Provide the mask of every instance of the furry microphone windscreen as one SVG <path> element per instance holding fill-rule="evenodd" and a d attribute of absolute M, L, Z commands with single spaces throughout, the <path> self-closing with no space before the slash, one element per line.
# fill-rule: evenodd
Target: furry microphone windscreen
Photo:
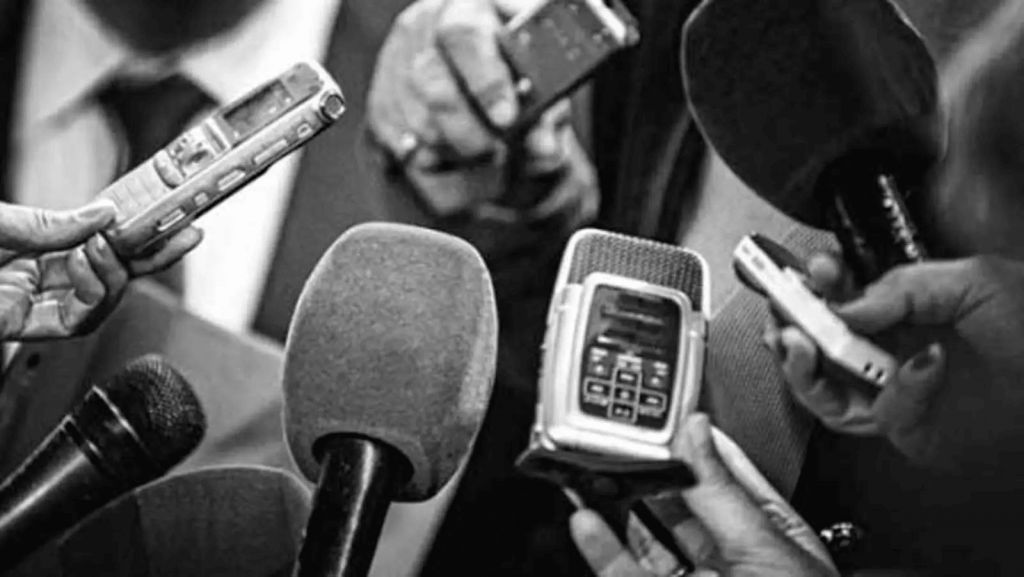
<path fill-rule="evenodd" d="M 311 492 L 295 476 L 279 470 L 256 467 L 227 467 L 206 469 L 163 479 L 129 493 L 96 512 L 63 537 L 46 545 L 17 569 L 15 575 L 38 577 L 82 577 L 100 575 L 111 577 L 168 577 L 180 575 L 278 577 L 288 576 L 300 545 L 302 532 L 311 507 Z"/>
<path fill-rule="evenodd" d="M 467 242 L 442 233 L 406 225 L 374 223 L 355 226 L 340 237 L 322 257 L 303 289 L 288 335 L 284 373 L 285 425 L 290 450 L 304 474 L 315 483 L 319 468 L 313 449 L 318 439 L 330 434 L 346 434 L 379 440 L 398 450 L 410 464 L 412 475 L 396 497 L 402 501 L 423 501 L 435 495 L 465 460 L 488 406 L 495 370 L 497 322 L 492 283 L 481 256 Z"/>

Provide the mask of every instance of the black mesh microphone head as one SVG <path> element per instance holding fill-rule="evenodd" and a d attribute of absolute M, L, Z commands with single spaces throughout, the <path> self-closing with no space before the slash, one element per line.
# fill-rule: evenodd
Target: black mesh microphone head
<path fill-rule="evenodd" d="M 824 226 L 827 198 L 815 197 L 815 187 L 824 172 L 847 160 L 880 162 L 901 181 L 919 182 L 935 157 L 936 143 L 937 76 L 933 60 L 916 32 L 890 0 L 709 0 L 693 13 L 685 26 L 682 57 L 684 81 L 690 103 L 702 132 L 721 157 L 748 186 L 779 209 L 814 226 Z"/>
<path fill-rule="evenodd" d="M 181 461 L 196 448 L 203 438 L 206 430 L 206 418 L 199 401 L 188 382 L 171 366 L 158 355 L 147 355 L 131 362 L 97 387 L 127 424 L 152 463 L 146 475 L 153 476 L 163 473 Z M 136 476 L 139 465 L 114 436 L 105 434 L 105 429 L 89 409 L 93 405 L 88 398 L 76 412 L 74 416 L 84 434 L 98 445 L 107 465 L 116 469 L 113 473 L 119 477 Z M 97 394 L 94 389 L 90 397 Z"/>
<path fill-rule="evenodd" d="M 379 440 L 398 450 L 411 465 L 411 477 L 397 496 L 397 500 L 417 501 L 430 498 L 447 482 L 468 453 L 489 401 L 495 366 L 497 321 L 491 278 L 480 256 L 467 242 L 439 232 L 396 224 L 363 224 L 349 230 L 324 254 L 304 287 L 288 334 L 284 371 L 285 423 L 289 446 L 301 470 L 311 480 L 318 479 L 316 441 L 330 434 L 348 434 Z"/>

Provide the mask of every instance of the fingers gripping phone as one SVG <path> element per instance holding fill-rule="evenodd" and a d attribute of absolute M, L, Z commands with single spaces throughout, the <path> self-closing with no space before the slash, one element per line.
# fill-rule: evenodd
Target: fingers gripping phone
<path fill-rule="evenodd" d="M 516 90 L 521 102 L 521 114 L 510 132 L 516 132 L 531 125 L 553 104 L 587 80 L 600 64 L 613 54 L 639 42 L 639 33 L 636 21 L 620 0 L 547 0 L 520 14 L 508 22 L 498 36 L 498 43 L 517 78 Z"/>
<path fill-rule="evenodd" d="M 762 236 L 754 234 L 743 238 L 734 251 L 734 264 L 741 280 L 749 287 L 767 298 L 786 321 L 798 327 L 811 338 L 823 355 L 825 369 L 879 387 L 884 387 L 896 373 L 899 365 L 894 357 L 867 339 L 855 333 L 805 284 L 800 261 L 780 245 Z"/>
<path fill-rule="evenodd" d="M 124 258 L 131 258 L 151 251 L 204 213 L 242 188 L 287 154 L 305 144 L 337 120 L 345 110 L 344 96 L 336 83 L 316 62 L 302 62 L 211 114 L 102 191 L 100 195 L 113 201 L 117 209 L 115 221 L 103 233 L 116 252 Z"/>

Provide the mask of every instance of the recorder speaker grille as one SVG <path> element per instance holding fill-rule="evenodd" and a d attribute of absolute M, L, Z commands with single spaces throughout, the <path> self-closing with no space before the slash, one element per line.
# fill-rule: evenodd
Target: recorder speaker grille
<path fill-rule="evenodd" d="M 605 231 L 590 229 L 576 233 L 576 245 L 567 280 L 571 283 L 582 283 L 587 275 L 597 272 L 620 275 L 679 290 L 689 297 L 695 310 L 701 311 L 703 298 L 703 263 L 700 257 L 693 252 L 677 246 Z"/>

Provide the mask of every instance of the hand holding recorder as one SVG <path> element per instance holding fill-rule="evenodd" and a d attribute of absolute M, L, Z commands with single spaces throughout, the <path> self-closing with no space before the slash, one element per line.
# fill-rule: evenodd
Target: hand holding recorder
<path fill-rule="evenodd" d="M 85 332 L 117 302 L 126 287 L 128 274 L 116 256 L 98 232 L 112 222 L 115 216 L 114 207 L 108 202 L 100 201 L 73 211 L 58 212 L 0 203 L 0 339 L 11 340 L 68 337 Z"/>
<path fill-rule="evenodd" d="M 751 576 L 821 577 L 838 575 L 827 552 L 810 527 L 757 471 L 743 453 L 728 437 L 711 428 L 705 415 L 691 415 L 684 424 L 678 452 L 685 454 L 698 482 L 694 487 L 680 491 L 679 495 L 690 513 L 673 523 L 672 532 L 681 548 L 696 567 L 695 575 L 716 574 L 724 577 Z M 571 534 L 581 554 L 598 577 L 667 577 L 681 574 L 676 560 L 662 547 L 641 531 L 636 536 L 643 554 L 636 555 L 623 545 L 599 516 L 588 510 L 580 510 L 570 520 Z"/>
<path fill-rule="evenodd" d="M 796 398 L 829 427 L 845 433 L 885 435 L 905 456 L 935 468 L 971 469 L 983 473 L 1018 467 L 1015 458 L 1024 439 L 1024 427 L 1019 418 L 1024 399 L 1020 384 L 1024 378 L 1024 296 L 1024 264 L 1012 260 L 989 256 L 950 261 L 936 261 L 896 268 L 855 296 L 846 269 L 833 257 L 817 256 L 809 261 L 810 280 L 838 304 L 832 309 L 856 332 L 886 341 L 886 348 L 904 361 L 882 391 L 844 385 L 815 372 L 819 351 L 805 333 L 794 327 L 769 330 L 765 338 L 778 355 L 784 374 Z"/>
<path fill-rule="evenodd" d="M 419 0 L 408 7 L 397 19 L 379 57 L 368 101 L 369 126 L 376 141 L 388 152 L 432 212 L 441 217 L 481 209 L 499 212 L 512 219 L 525 216 L 506 209 L 526 209 L 525 218 L 538 219 L 559 215 L 574 223 L 569 230 L 596 214 L 597 195 L 592 168 L 569 125 L 569 102 L 563 97 L 585 79 L 606 56 L 636 41 L 635 27 L 601 0 Z M 568 171 L 579 185 L 554 187 L 551 182 Z"/>

